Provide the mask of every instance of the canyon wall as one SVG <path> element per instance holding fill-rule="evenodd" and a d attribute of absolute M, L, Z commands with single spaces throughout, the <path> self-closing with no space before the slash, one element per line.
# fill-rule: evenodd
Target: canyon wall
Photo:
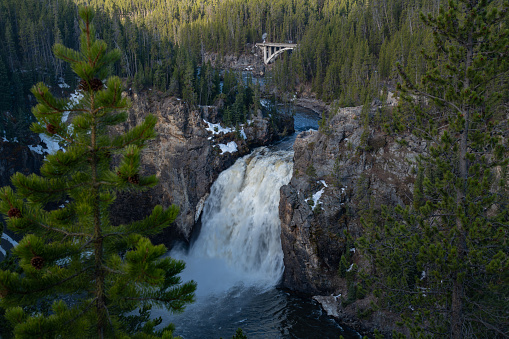
<path fill-rule="evenodd" d="M 232 131 L 213 134 L 214 128 L 211 124 L 219 122 L 218 109 L 212 106 L 206 106 L 193 109 L 180 99 L 154 91 L 148 91 L 141 94 L 132 94 L 133 103 L 127 123 L 117 127 L 113 133 L 121 133 L 141 122 L 149 114 L 155 115 L 158 119 L 156 126 L 157 138 L 151 141 L 142 153 L 143 174 L 156 174 L 159 179 L 159 184 L 148 192 L 121 194 L 112 209 L 113 223 L 120 224 L 139 219 L 149 214 L 156 203 L 166 207 L 172 204 L 179 206 L 180 212 L 175 224 L 153 240 L 159 243 L 169 244 L 176 239 L 189 241 L 194 226 L 199 220 L 201 209 L 212 184 L 220 172 L 232 165 L 237 158 L 248 153 L 254 147 L 268 144 L 279 138 L 279 130 L 263 118 L 261 112 L 242 128 L 243 133 Z M 236 144 L 237 152 L 222 152 L 219 145 L 226 145 L 232 142 Z M 289 121 L 282 121 L 280 126 L 293 125 L 293 117 L 288 117 Z"/>
<path fill-rule="evenodd" d="M 342 306 L 340 302 L 348 297 L 347 280 L 339 277 L 338 272 L 341 256 L 349 252 L 354 263 L 361 268 L 366 268 L 369 264 L 355 248 L 354 242 L 364 231 L 359 217 L 367 212 L 379 213 L 382 205 L 409 204 L 412 198 L 416 155 L 423 151 L 425 146 L 409 135 L 397 140 L 378 129 L 366 128 L 360 123 L 362 107 L 340 108 L 332 118 L 317 131 L 302 132 L 297 138 L 294 145 L 294 172 L 291 181 L 280 189 L 281 198 L 280 203 L 281 235 L 285 268 L 282 285 L 292 290 L 308 294 L 328 296 L 337 316 L 343 322 L 359 328 L 357 314 L 369 306 L 369 298 Z M 392 324 L 384 324 L 383 317 L 379 313 L 376 327 L 390 329 Z M 380 113 L 377 106 L 370 111 L 371 118 Z"/>

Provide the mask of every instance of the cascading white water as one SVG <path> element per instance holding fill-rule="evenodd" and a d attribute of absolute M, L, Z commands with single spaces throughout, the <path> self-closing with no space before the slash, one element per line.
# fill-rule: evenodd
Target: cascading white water
<path fill-rule="evenodd" d="M 183 281 L 193 279 L 198 282 L 197 295 L 208 294 L 215 291 L 224 291 L 237 284 L 272 287 L 278 283 L 283 272 L 283 255 L 280 238 L 280 225 L 278 209 L 280 193 L 279 188 L 290 181 L 293 167 L 293 152 L 283 151 L 272 152 L 267 148 L 263 147 L 236 161 L 233 166 L 221 173 L 211 188 L 211 192 L 205 203 L 202 216 L 202 227 L 198 238 L 186 254 L 173 251 L 170 256 L 185 260 L 187 269 L 182 274 Z"/>
<path fill-rule="evenodd" d="M 279 205 L 280 187 L 289 182 L 293 169 L 293 151 L 274 151 L 267 148 L 259 148 L 249 155 L 237 160 L 233 166 L 221 173 L 212 188 L 203 210 L 201 232 L 188 251 L 173 249 L 169 255 L 186 262 L 186 268 L 181 275 L 182 281 L 195 280 L 198 284 L 195 303 L 187 306 L 184 313 L 176 315 L 163 310 L 153 310 L 152 316 L 161 316 L 163 320 L 162 327 L 172 321 L 176 327 L 175 334 L 187 339 L 230 338 L 240 326 L 249 338 L 337 338 L 341 333 L 347 338 L 358 338 L 358 335 L 350 336 L 324 314 L 319 306 L 275 288 L 281 277 L 284 268 L 280 237 Z M 305 114 L 297 114 L 296 121 L 303 121 L 300 127 L 295 123 L 298 130 L 308 129 L 311 124 L 304 117 L 315 115 L 312 111 Z M 294 137 L 277 145 L 272 145 L 271 149 L 291 149 Z"/>

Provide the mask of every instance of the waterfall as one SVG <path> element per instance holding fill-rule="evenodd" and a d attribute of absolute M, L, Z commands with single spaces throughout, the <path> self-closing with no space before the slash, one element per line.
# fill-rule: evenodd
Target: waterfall
<path fill-rule="evenodd" d="M 293 168 L 293 152 L 283 151 L 272 151 L 262 146 L 250 154 L 236 161 L 234 165 L 221 173 L 211 188 L 211 192 L 204 205 L 202 217 L 202 227 L 199 235 L 187 253 L 178 250 L 172 251 L 171 256 L 186 261 L 186 269 L 182 275 L 183 281 L 193 279 L 198 282 L 197 296 L 214 292 L 225 291 L 236 285 L 274 287 L 279 281 L 284 270 L 280 234 L 279 205 L 280 194 L 279 188 L 290 181 Z"/>
<path fill-rule="evenodd" d="M 293 152 L 281 150 L 291 148 L 294 138 L 267 148 L 259 148 L 249 155 L 237 160 L 235 164 L 221 173 L 212 186 L 210 194 L 204 205 L 201 217 L 202 228 L 189 249 L 173 249 L 169 255 L 185 262 L 187 267 L 181 274 L 182 281 L 197 281 L 196 302 L 188 305 L 182 314 L 172 314 L 163 309 L 153 309 L 152 317 L 162 316 L 162 327 L 171 322 L 176 326 L 175 334 L 187 339 L 218 338 L 230 338 L 240 326 L 249 338 L 337 338 L 341 333 L 347 338 L 360 338 L 357 334 L 351 336 L 341 330 L 337 324 L 326 316 L 318 305 L 292 295 L 275 287 L 281 279 L 284 267 L 280 236 L 279 203 L 280 187 L 290 181 L 293 170 Z M 300 126 L 296 124 L 296 129 L 310 127 L 306 119 Z M 312 111 L 308 115 L 317 116 Z M 308 116 L 301 112 L 299 116 Z"/>

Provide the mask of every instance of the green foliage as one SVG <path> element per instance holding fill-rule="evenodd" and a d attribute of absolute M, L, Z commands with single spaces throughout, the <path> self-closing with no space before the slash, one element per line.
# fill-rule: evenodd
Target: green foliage
<path fill-rule="evenodd" d="M 222 113 L 222 119 L 225 125 L 230 126 L 237 126 L 241 124 L 245 124 L 250 117 L 255 114 L 260 107 L 260 91 L 259 84 L 253 84 L 252 78 L 248 76 L 247 81 L 244 83 L 242 79 L 239 78 L 239 73 L 228 69 L 224 74 L 224 82 L 220 96 L 224 101 L 224 107 Z"/>
<path fill-rule="evenodd" d="M 401 314 L 402 324 L 409 329 L 412 337 L 503 337 L 509 335 L 509 310 L 507 302 L 509 295 L 509 247 L 507 243 L 509 228 L 509 199 L 507 178 L 509 146 L 504 134 L 507 129 L 506 109 L 499 93 L 507 91 L 507 84 L 498 81 L 509 77 L 508 4 L 492 3 L 481 1 L 449 1 L 448 7 L 440 7 L 437 16 L 421 14 L 422 21 L 433 29 L 435 49 L 422 52 L 428 63 L 426 74 L 417 82 L 399 63 L 397 66 L 404 83 L 399 87 L 411 111 L 400 111 L 400 122 L 416 136 L 427 142 L 428 150 L 418 161 L 418 172 L 414 190 L 414 200 L 411 206 L 398 206 L 393 210 L 383 209 L 384 223 L 365 222 L 366 235 L 357 243 L 370 257 L 377 272 L 372 281 L 381 306 Z"/>
<path fill-rule="evenodd" d="M 79 9 L 81 34 L 79 52 L 57 43 L 53 48 L 55 56 L 66 62 L 81 80 L 79 89 L 83 97 L 74 105 L 70 99 L 58 99 L 50 93 L 48 87 L 40 82 L 31 89 L 38 103 L 32 110 L 38 122 L 32 125 L 32 130 L 67 144 L 67 149 L 47 156 L 38 176 L 17 173 L 10 178 L 14 188 L 4 187 L 0 189 L 0 208 L 9 229 L 25 236 L 12 251 L 19 262 L 21 273 L 8 268 L 0 270 L 0 306 L 6 310 L 5 317 L 13 328 L 14 335 L 19 338 L 48 337 L 106 337 L 171 338 L 172 326 L 156 331 L 155 327 L 160 320 L 149 320 L 150 307 L 155 306 L 174 312 L 181 312 L 186 305 L 194 300 L 195 282 L 182 283 L 178 275 L 184 268 L 184 263 L 165 256 L 166 248 L 162 245 L 154 246 L 148 238 L 171 224 L 178 214 L 178 207 L 170 206 L 167 210 L 158 205 L 147 218 L 126 225 L 112 226 L 109 219 L 109 208 L 115 200 L 117 192 L 143 191 L 157 184 L 156 176 L 145 176 L 141 174 L 140 152 L 149 140 L 155 137 L 156 118 L 152 116 L 123 135 L 112 137 L 109 133 L 109 127 L 126 121 L 129 101 L 122 96 L 121 80 L 117 77 L 109 77 L 104 85 L 101 79 L 106 78 L 113 64 L 122 56 L 119 50 L 107 51 L 106 42 L 95 39 L 96 34 L 92 22 L 94 14 L 88 7 Z M 52 300 L 51 305 L 45 313 L 38 300 Z M 115 168 L 112 163 L 113 153 L 121 160 Z M 50 209 L 48 203 L 64 203 L 57 209 Z M 72 128 L 63 121 L 68 111 Z M 139 308 L 139 316 L 126 315 Z"/>
<path fill-rule="evenodd" d="M 241 328 L 238 328 L 235 334 L 232 338 L 233 339 L 246 339 L 248 338 L 243 332 Z"/>

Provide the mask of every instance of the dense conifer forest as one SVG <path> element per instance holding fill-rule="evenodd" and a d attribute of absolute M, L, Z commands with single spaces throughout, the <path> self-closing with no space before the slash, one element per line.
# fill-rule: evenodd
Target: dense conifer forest
<path fill-rule="evenodd" d="M 9 138 L 22 135 L 31 120 L 28 108 L 34 103 L 28 91 L 32 84 L 42 81 L 56 87 L 63 82 L 74 88 L 77 80 L 67 66 L 52 55 L 51 50 L 54 43 L 61 43 L 74 48 L 78 48 L 77 4 L 89 3 L 97 9 L 97 35 L 110 45 L 121 49 L 121 60 L 113 66 L 115 74 L 125 78 L 137 89 L 152 87 L 180 96 L 186 96 L 192 103 L 209 104 L 219 92 L 218 88 L 211 90 L 212 80 L 207 90 L 200 82 L 198 68 L 202 63 L 204 53 L 214 52 L 220 55 L 251 53 L 253 44 L 261 41 L 262 33 L 268 33 L 267 40 L 277 42 L 292 41 L 299 44 L 298 50 L 275 65 L 273 72 L 273 85 L 281 92 L 301 92 L 310 87 L 320 99 L 331 102 L 338 99 L 341 106 L 361 105 L 369 98 L 374 99 L 398 77 L 394 62 L 399 61 L 414 80 L 420 78 L 426 67 L 420 51 L 432 45 L 432 32 L 419 21 L 419 13 L 437 13 L 439 1 L 421 1 L 411 2 L 399 0 L 383 1 L 301 1 L 234 0 L 222 1 L 112 1 L 107 0 L 73 1 L 1 0 L 0 5 L 0 73 L 5 80 L 0 84 L 0 108 L 3 133 Z"/>

